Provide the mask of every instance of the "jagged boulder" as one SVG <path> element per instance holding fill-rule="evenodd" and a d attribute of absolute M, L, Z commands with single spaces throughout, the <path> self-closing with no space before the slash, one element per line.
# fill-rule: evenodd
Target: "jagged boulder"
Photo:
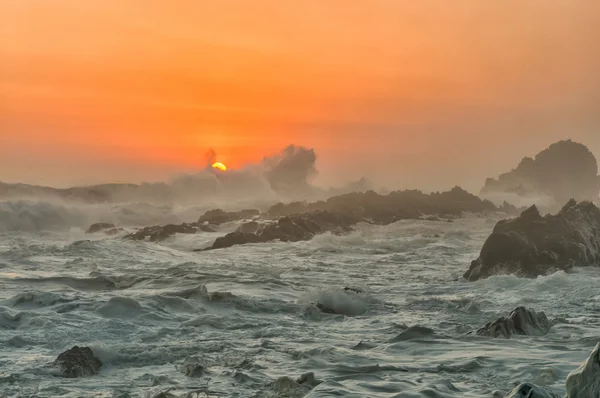
<path fill-rule="evenodd" d="M 472 281 L 498 274 L 515 274 L 522 277 L 536 277 L 560 270 L 568 271 L 574 266 L 600 266 L 600 210 L 591 202 L 578 202 L 571 200 L 555 215 L 542 216 L 535 205 L 527 209 L 517 218 L 499 221 L 483 246 L 479 258 L 471 263 L 469 270 L 464 274 L 464 278 Z"/>
<path fill-rule="evenodd" d="M 524 197 L 551 196 L 558 204 L 563 203 L 570 198 L 574 198 L 578 200 L 597 200 L 600 192 L 600 178 L 598 174 L 598 163 L 593 153 L 584 145 L 570 140 L 555 143 L 537 155 L 534 159 L 526 157 L 520 163 L 517 168 L 507 173 L 503 174 L 497 179 L 489 178 L 481 192 L 483 196 L 493 195 L 497 193 L 509 193 Z"/>
<path fill-rule="evenodd" d="M 60 375 L 67 378 L 75 378 L 96 375 L 99 371 L 103 363 L 97 358 L 92 350 L 88 347 L 82 347 L 74 346 L 74 347 L 60 354 L 51 366 L 59 370 Z"/>
<path fill-rule="evenodd" d="M 495 321 L 487 324 L 476 331 L 477 335 L 492 337 L 496 338 L 500 337 L 509 338 L 515 335 L 543 335 L 549 332 L 552 325 L 546 316 L 544 312 L 535 312 L 534 310 L 523 307 L 518 307 L 510 313 L 507 318 L 502 317 Z"/>
<path fill-rule="evenodd" d="M 109 230 L 115 229 L 115 225 L 110 223 L 94 223 L 96 224 L 92 224 L 86 232 L 86 233 L 90 234 L 99 232 L 105 230 Z"/>

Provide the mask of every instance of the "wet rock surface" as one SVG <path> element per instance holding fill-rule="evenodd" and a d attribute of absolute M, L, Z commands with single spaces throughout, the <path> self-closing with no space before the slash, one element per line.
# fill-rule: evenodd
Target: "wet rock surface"
<path fill-rule="evenodd" d="M 472 281 L 498 274 L 515 274 L 522 277 L 535 277 L 548 274 L 559 270 L 569 271 L 573 266 L 600 266 L 600 210 L 591 202 L 578 202 L 571 200 L 555 215 L 541 216 L 536 206 L 530 207 L 517 218 L 499 221 L 481 249 L 479 258 L 473 261 L 468 271 L 464 274 L 464 278 Z"/>
<path fill-rule="evenodd" d="M 548 333 L 552 325 L 546 316 L 544 312 L 535 312 L 534 310 L 523 307 L 518 307 L 510 313 L 508 317 L 503 317 L 493 322 L 491 322 L 476 331 L 476 335 L 498 338 L 498 337 L 509 338 L 518 335 L 544 335 Z"/>
<path fill-rule="evenodd" d="M 255 233 L 243 232 L 235 231 L 217 239 L 207 250 L 224 248 L 242 244 L 268 242 L 268 241 L 279 240 L 285 242 L 291 242 L 309 240 L 317 234 L 328 232 L 339 234 L 351 231 L 351 226 L 358 222 L 355 219 L 346 217 L 342 214 L 323 211 L 314 211 L 296 215 L 281 217 L 277 222 L 261 225 L 257 225 L 257 229 Z"/>
<path fill-rule="evenodd" d="M 88 347 L 82 347 L 74 346 L 74 347 L 60 354 L 53 363 L 52 366 L 57 369 L 64 378 L 73 378 L 97 375 L 102 365 L 101 361 L 97 358 L 92 350 Z"/>

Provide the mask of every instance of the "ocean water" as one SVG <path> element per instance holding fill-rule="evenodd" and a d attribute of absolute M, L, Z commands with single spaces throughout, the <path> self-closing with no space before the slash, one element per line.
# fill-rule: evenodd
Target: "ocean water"
<path fill-rule="evenodd" d="M 0 232 L 0 396 L 45 397 L 186 397 L 197 391 L 200 397 L 396 397 L 409 398 L 500 397 L 521 382 L 531 381 L 563 394 L 566 375 L 584 361 L 600 338 L 600 268 L 578 269 L 572 274 L 559 273 L 531 280 L 502 275 L 473 283 L 458 279 L 476 256 L 497 219 L 471 216 L 454 222 L 406 221 L 387 226 L 359 225 L 355 233 L 345 236 L 320 235 L 308 242 L 248 245 L 207 252 L 191 252 L 212 242 L 217 234 L 180 235 L 162 243 L 132 242 L 100 234 L 86 235 L 79 227 L 60 232 Z M 556 323 L 546 336 L 494 339 L 466 334 L 522 305 L 544 312 Z M 59 353 L 75 345 L 91 346 L 104 364 L 99 375 L 75 380 L 56 377 L 48 366 Z M 289 381 L 311 371 L 321 383 L 311 390 Z M 316 302 L 334 308 L 339 314 L 322 314 Z M 361 294 L 343 292 L 344 286 L 362 290 Z M 222 234 L 236 227 L 231 224 L 223 226 Z"/>

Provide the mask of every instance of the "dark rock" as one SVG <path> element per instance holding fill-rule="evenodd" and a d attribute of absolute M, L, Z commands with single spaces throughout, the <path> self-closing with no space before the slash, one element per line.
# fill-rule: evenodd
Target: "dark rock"
<path fill-rule="evenodd" d="M 435 335 L 433 330 L 429 328 L 420 326 L 412 326 L 407 329 L 389 341 L 393 343 L 412 340 L 424 338 L 429 338 Z"/>
<path fill-rule="evenodd" d="M 185 234 L 194 234 L 199 231 L 210 232 L 216 232 L 213 228 L 207 225 L 194 223 L 195 224 L 189 224 L 185 223 L 180 225 L 171 224 L 163 226 L 153 226 L 144 228 L 134 233 L 129 234 L 124 237 L 124 239 L 137 240 L 144 240 L 147 238 L 151 241 L 162 241 L 178 233 Z"/>
<path fill-rule="evenodd" d="M 246 244 L 251 243 L 256 243 L 263 242 L 260 236 L 250 233 L 237 232 L 233 232 L 221 237 L 217 238 L 213 244 L 209 249 L 217 249 L 229 247 L 236 245 Z"/>
<path fill-rule="evenodd" d="M 74 347 L 60 354 L 54 362 L 52 366 L 58 369 L 63 377 L 70 378 L 74 378 L 94 375 L 98 373 L 102 364 L 100 360 L 95 356 L 93 351 L 88 347 L 82 347 L 74 346 Z"/>
<path fill-rule="evenodd" d="M 597 200 L 600 192 L 600 180 L 597 161 L 593 153 L 584 145 L 570 140 L 554 143 L 548 148 L 536 155 L 535 159 L 525 157 L 516 169 L 501 175 L 498 180 L 489 178 L 481 192 L 482 195 L 492 195 L 496 193 L 511 193 L 523 197 L 534 197 L 543 195 L 552 197 L 558 203 L 563 203 L 572 197 L 578 200 Z"/>
<path fill-rule="evenodd" d="M 105 230 L 110 229 L 114 229 L 116 225 L 109 223 L 94 223 L 96 224 L 92 224 L 86 232 L 87 234 L 96 233 Z"/>
<path fill-rule="evenodd" d="M 385 225 L 404 219 L 420 219 L 430 214 L 433 220 L 437 220 L 441 217 L 457 217 L 467 212 L 481 213 L 498 211 L 493 203 L 481 199 L 456 186 L 451 191 L 440 193 L 425 194 L 419 191 L 398 191 L 383 196 L 373 191 L 361 193 L 357 192 L 333 197 L 327 200 L 310 203 L 296 202 L 286 205 L 280 203 L 272 207 L 267 213 L 267 217 L 279 217 L 277 222 L 261 225 L 250 223 L 245 224 L 229 236 L 218 238 L 210 249 L 228 247 L 238 244 L 264 242 L 276 240 L 287 242 L 308 240 L 318 234 L 326 233 L 343 234 L 352 231 L 352 226 L 360 222 L 367 222 L 381 225 Z M 224 212 L 215 212 L 208 218 L 214 220 L 213 215 L 223 216 Z M 248 236 L 244 234 L 255 234 L 258 238 Z"/>
<path fill-rule="evenodd" d="M 570 200 L 556 215 L 547 215 L 542 217 L 537 208 L 533 206 L 526 210 L 517 218 L 499 221 L 483 246 L 479 258 L 471 263 L 469 270 L 464 274 L 464 278 L 472 281 L 498 274 L 514 274 L 524 277 L 536 277 L 560 270 L 568 271 L 574 266 L 600 266 L 600 210 L 593 203 Z"/>
<path fill-rule="evenodd" d="M 518 307 L 510 313 L 507 319 L 503 317 L 493 322 L 491 322 L 476 331 L 477 335 L 492 337 L 496 338 L 499 337 L 509 338 L 515 335 L 543 335 L 547 334 L 551 327 L 551 323 L 543 312 L 536 313 L 534 310 L 523 307 Z"/>
<path fill-rule="evenodd" d="M 308 373 L 302 374 L 299 378 L 294 381 L 300 385 L 307 385 L 311 387 L 315 387 L 322 383 L 322 381 L 315 378 L 314 372 L 310 372 Z"/>
<path fill-rule="evenodd" d="M 356 293 L 359 294 L 363 293 L 363 291 L 362 290 L 358 288 L 344 287 L 343 291 L 351 291 Z"/>
<path fill-rule="evenodd" d="M 317 234 L 328 232 L 336 234 L 346 233 L 352 230 L 351 226 L 355 224 L 357 220 L 342 214 L 319 210 L 290 216 L 282 217 L 275 223 L 265 225 L 255 233 L 248 233 L 236 231 L 228 234 L 223 237 L 217 238 L 213 245 L 206 250 L 225 248 L 240 244 L 266 242 L 277 240 L 284 242 L 292 242 L 309 240 Z"/>
<path fill-rule="evenodd" d="M 226 212 L 220 209 L 215 209 L 208 211 L 197 220 L 198 224 L 202 224 L 206 223 L 214 225 L 218 225 L 229 222 L 252 218 L 256 216 L 260 215 L 260 211 L 253 209 L 246 209 L 236 212 Z"/>

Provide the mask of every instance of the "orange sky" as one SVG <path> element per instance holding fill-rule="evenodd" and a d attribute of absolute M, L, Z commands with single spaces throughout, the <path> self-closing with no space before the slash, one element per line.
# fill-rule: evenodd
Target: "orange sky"
<path fill-rule="evenodd" d="M 479 188 L 486 176 L 498 174 L 557 139 L 569 137 L 586 143 L 600 156 L 600 3 L 596 0 L 453 0 L 301 0 L 179 0 L 171 2 L 155 0 L 3 0 L 0 4 L 0 180 L 55 185 L 115 181 L 157 180 L 177 172 L 201 167 L 207 149 L 214 148 L 227 166 L 237 168 L 273 153 L 291 143 L 316 148 L 323 183 L 366 176 L 385 183 L 427 188 L 460 185 Z"/>

